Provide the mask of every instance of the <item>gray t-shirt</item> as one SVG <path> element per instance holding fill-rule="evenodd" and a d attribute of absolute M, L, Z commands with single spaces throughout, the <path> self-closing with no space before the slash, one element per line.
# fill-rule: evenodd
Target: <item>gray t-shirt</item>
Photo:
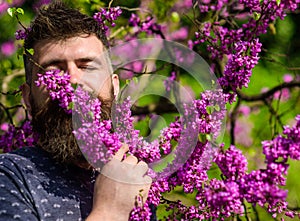
<path fill-rule="evenodd" d="M 53 161 L 49 155 L 39 147 L 24 147 L 12 153 L 0 154 L 0 220 L 6 221 L 13 220 L 31 221 L 40 220 L 58 221 L 59 220 L 71 221 L 84 220 L 90 212 L 92 207 L 93 187 L 96 175 L 92 170 L 87 170 L 77 167 L 65 166 Z"/>
<path fill-rule="evenodd" d="M 92 208 L 94 183 L 98 172 L 92 171 L 73 166 L 66 166 L 53 161 L 49 154 L 40 148 L 36 147 L 25 147 L 11 153 L 0 154 L 0 221 L 22 220 L 23 221 L 70 221 L 85 220 Z M 151 221 L 156 221 L 156 209 L 152 204 L 150 207 L 152 212 Z"/>

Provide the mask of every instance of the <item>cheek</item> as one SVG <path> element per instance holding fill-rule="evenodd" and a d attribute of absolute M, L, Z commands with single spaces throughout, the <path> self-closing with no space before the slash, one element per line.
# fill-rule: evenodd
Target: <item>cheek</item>
<path fill-rule="evenodd" d="M 36 108 L 40 109 L 44 107 L 49 99 L 50 99 L 49 95 L 45 87 L 45 86 L 40 85 L 42 86 L 38 87 L 36 85 L 32 85 L 31 92 L 31 98 L 32 102 L 34 102 Z"/>
<path fill-rule="evenodd" d="M 89 91 L 93 91 L 104 99 L 109 99 L 111 98 L 112 86 L 111 80 L 111 76 L 108 75 L 104 76 L 99 75 L 89 76 L 86 75 L 82 78 L 81 83 L 83 86 L 84 84 L 84 89 Z"/>
<path fill-rule="evenodd" d="M 98 91 L 98 95 L 100 95 L 103 99 L 108 100 L 110 100 L 113 96 L 112 97 L 113 93 L 113 89 L 111 81 L 111 78 L 110 77 L 106 79 L 101 86 Z"/>

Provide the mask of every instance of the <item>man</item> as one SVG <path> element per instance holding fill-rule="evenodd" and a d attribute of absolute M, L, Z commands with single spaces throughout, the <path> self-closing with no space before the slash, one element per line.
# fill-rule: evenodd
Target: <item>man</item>
<path fill-rule="evenodd" d="M 98 175 L 81 153 L 72 132 L 72 117 L 59 107 L 56 101 L 51 100 L 45 88 L 36 86 L 37 74 L 48 70 L 59 69 L 70 74 L 71 82 L 82 84 L 88 88 L 96 90 L 103 105 L 102 113 L 108 113 L 113 99 L 119 92 L 118 75 L 110 74 L 95 79 L 100 79 L 99 85 L 90 85 L 94 82 L 86 80 L 91 66 L 99 65 L 99 61 L 95 62 L 99 56 L 108 46 L 105 37 L 96 21 L 74 9 L 70 9 L 61 3 L 55 2 L 41 9 L 32 24 L 24 45 L 25 49 L 34 48 L 34 56 L 26 55 L 24 59 L 26 75 L 26 83 L 22 88 L 24 101 L 32 117 L 33 130 L 40 135 L 36 147 L 24 147 L 13 153 L 0 155 L 0 220 L 86 220 L 90 221 L 97 220 L 128 220 L 129 214 L 134 205 L 136 196 L 142 193 L 145 200 L 151 184 L 151 179 L 144 175 L 147 170 L 147 166 L 144 162 L 140 162 L 133 156 L 127 156 L 124 160 L 124 155 L 129 150 L 125 144 L 115 155 L 112 161 L 100 169 L 107 173 Z M 120 173 L 109 176 L 107 172 L 116 167 Z M 138 179 L 140 184 L 132 184 L 128 182 L 131 178 Z M 105 68 L 101 72 L 107 72 L 103 61 L 99 67 Z"/>

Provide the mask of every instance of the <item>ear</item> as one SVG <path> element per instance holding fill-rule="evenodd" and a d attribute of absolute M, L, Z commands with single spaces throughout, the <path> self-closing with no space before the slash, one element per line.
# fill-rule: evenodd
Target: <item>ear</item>
<path fill-rule="evenodd" d="M 114 74 L 112 76 L 112 82 L 114 93 L 114 97 L 116 98 L 118 96 L 120 88 L 119 87 L 119 79 L 118 75 Z"/>
<path fill-rule="evenodd" d="M 31 113 L 32 109 L 30 101 L 31 88 L 30 87 L 27 83 L 24 83 L 21 87 L 23 100 L 27 109 L 31 115 Z"/>

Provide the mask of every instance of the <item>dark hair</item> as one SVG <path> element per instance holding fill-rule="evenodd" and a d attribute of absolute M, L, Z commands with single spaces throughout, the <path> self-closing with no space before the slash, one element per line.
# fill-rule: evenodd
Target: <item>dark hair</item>
<path fill-rule="evenodd" d="M 56 41 L 65 40 L 72 37 L 78 36 L 82 34 L 89 34 L 87 35 L 95 34 L 107 49 L 109 45 L 107 39 L 98 22 L 88 15 L 82 14 L 79 10 L 70 8 L 60 1 L 54 1 L 48 5 L 43 6 L 38 10 L 36 18 L 31 22 L 30 28 L 28 28 L 27 36 L 25 40 L 24 45 L 25 49 L 30 49 L 34 47 L 37 43 L 43 40 L 52 40 Z M 31 62 L 29 56 L 28 52 L 24 57 L 24 62 L 26 77 L 26 81 L 30 86 L 32 78 L 32 60 Z"/>

